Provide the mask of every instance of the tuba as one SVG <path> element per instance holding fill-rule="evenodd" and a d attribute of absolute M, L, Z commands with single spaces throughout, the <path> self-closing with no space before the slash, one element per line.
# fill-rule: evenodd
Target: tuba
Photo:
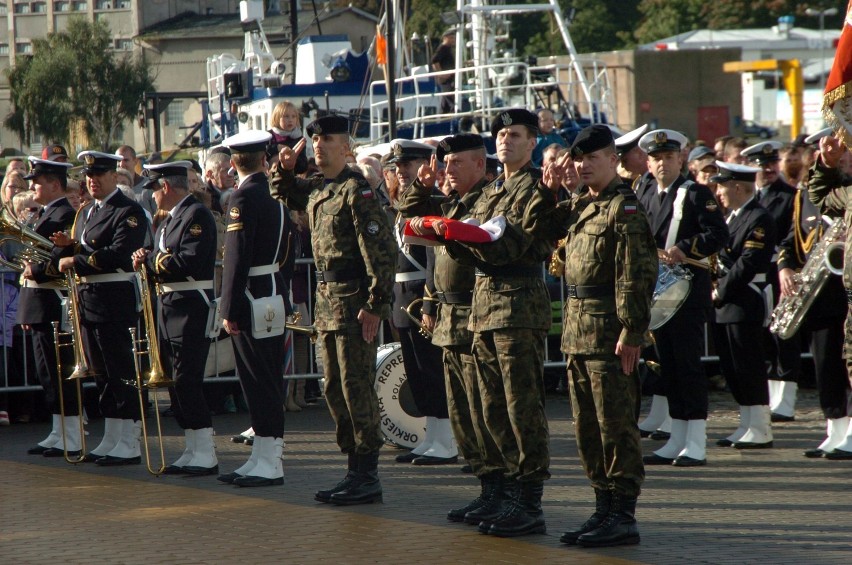
<path fill-rule="evenodd" d="M 14 260 L 10 260 L 0 257 L 0 264 L 19 272 L 23 270 L 25 262 L 43 262 L 49 260 L 54 246 L 50 240 L 42 236 L 16 219 L 8 206 L 3 206 L 0 210 L 0 244 L 10 240 L 23 248 L 15 254 Z"/>
<path fill-rule="evenodd" d="M 772 314 L 769 330 L 782 339 L 789 339 L 798 331 L 808 310 L 824 285 L 832 274 L 842 274 L 844 249 L 847 225 L 842 218 L 837 218 L 813 249 L 802 270 L 794 276 L 796 291 L 793 295 L 782 297 Z"/>

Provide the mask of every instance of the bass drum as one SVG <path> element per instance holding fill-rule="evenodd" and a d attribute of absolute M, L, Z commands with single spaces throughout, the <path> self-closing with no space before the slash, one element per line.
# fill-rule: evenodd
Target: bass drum
<path fill-rule="evenodd" d="M 674 316 L 686 300 L 690 292 L 692 284 L 692 273 L 680 265 L 669 266 L 661 262 L 659 266 L 658 277 L 652 299 L 651 319 L 649 329 L 653 331 L 659 329 Z"/>
<path fill-rule="evenodd" d="M 402 448 L 414 449 L 425 437 L 426 418 L 420 414 L 414 402 L 412 393 L 406 376 L 400 343 L 391 343 L 380 346 L 377 351 L 375 387 L 378 397 L 382 430 L 387 442 Z"/>

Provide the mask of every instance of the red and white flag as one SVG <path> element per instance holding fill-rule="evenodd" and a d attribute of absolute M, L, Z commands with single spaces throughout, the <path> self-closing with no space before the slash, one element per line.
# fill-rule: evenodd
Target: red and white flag
<path fill-rule="evenodd" d="M 835 134 L 848 148 L 852 149 L 852 0 L 850 1 L 847 7 L 846 16 L 833 63 L 826 85 L 822 110 L 826 122 L 835 130 Z"/>

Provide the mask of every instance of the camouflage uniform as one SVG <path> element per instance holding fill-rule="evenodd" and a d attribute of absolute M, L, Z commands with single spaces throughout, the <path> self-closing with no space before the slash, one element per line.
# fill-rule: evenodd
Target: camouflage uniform
<path fill-rule="evenodd" d="M 432 344 L 443 347 L 443 357 L 448 409 L 454 436 L 461 454 L 471 466 L 475 474 L 480 477 L 498 469 L 504 469 L 499 449 L 485 426 L 475 363 L 471 351 L 473 336 L 468 329 L 474 278 L 474 267 L 461 264 L 448 255 L 445 248 L 438 248 L 435 253 L 434 286 L 438 298 L 437 317 L 433 333 Z M 433 198 L 431 189 L 416 181 L 411 189 L 405 191 L 399 206 L 400 213 L 405 217 L 436 215 L 459 220 L 468 217 L 470 208 L 480 196 L 487 182 L 483 179 L 461 198 L 455 191 L 447 198 Z M 430 313 L 424 305 L 424 312 Z"/>
<path fill-rule="evenodd" d="M 596 198 L 589 193 L 559 205 L 551 216 L 554 220 L 552 237 L 565 237 L 565 276 L 570 298 L 565 301 L 562 351 L 569 355 L 568 370 L 577 442 L 583 466 L 594 488 L 601 491 L 611 491 L 631 497 L 638 496 L 644 477 L 641 447 L 634 409 L 639 389 L 638 373 L 623 375 L 620 358 L 615 353 L 617 342 L 632 346 L 646 345 L 646 335 L 650 321 L 651 298 L 657 277 L 658 263 L 656 247 L 645 213 L 631 189 L 617 176 Z"/>
<path fill-rule="evenodd" d="M 473 334 L 473 355 L 476 365 L 485 424 L 502 455 L 501 470 L 521 482 L 539 482 L 549 478 L 549 433 L 544 407 L 543 368 L 546 333 L 551 324 L 550 300 L 542 275 L 542 263 L 551 254 L 552 246 L 548 241 L 533 236 L 530 230 L 538 216 L 553 206 L 552 198 L 532 203 L 533 195 L 543 191 L 540 187 L 541 172 L 528 163 L 504 182 L 502 176 L 484 188 L 482 196 L 472 205 L 469 216 L 483 222 L 498 216 L 506 217 L 506 231 L 500 239 L 484 244 L 447 242 L 447 252 L 460 263 L 477 267 L 469 326 Z"/>
<path fill-rule="evenodd" d="M 315 326 L 318 331 L 324 371 L 326 400 L 336 424 L 338 445 L 343 452 L 365 454 L 378 452 L 383 442 L 380 426 L 378 399 L 374 387 L 377 342 L 365 343 L 357 316 L 361 309 L 387 319 L 389 315 L 396 258 L 396 247 L 388 220 L 375 193 L 360 174 L 346 166 L 336 179 L 326 181 L 320 176 L 304 179 L 295 178 L 292 172 L 274 167 L 269 185 L 273 196 L 284 201 L 293 210 L 307 210 L 312 236 L 312 245 L 319 283 L 316 294 Z"/>

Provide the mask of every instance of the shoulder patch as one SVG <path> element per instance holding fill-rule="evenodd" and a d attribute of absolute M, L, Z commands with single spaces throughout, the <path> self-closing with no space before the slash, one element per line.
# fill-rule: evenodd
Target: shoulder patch
<path fill-rule="evenodd" d="M 194 224 L 190 226 L 189 230 L 189 234 L 193 237 L 197 237 L 201 235 L 203 230 L 200 224 Z"/>
<path fill-rule="evenodd" d="M 762 240 L 765 236 L 765 231 L 764 229 L 760 227 L 756 227 L 753 231 L 753 235 L 755 239 Z"/>
<path fill-rule="evenodd" d="M 372 199 L 374 197 L 374 193 L 371 187 L 369 186 L 365 186 L 360 188 L 360 195 L 364 198 L 368 198 Z"/>
<path fill-rule="evenodd" d="M 369 235 L 374 236 L 378 234 L 380 230 L 379 222 L 372 220 L 366 225 L 366 230 Z"/>
<path fill-rule="evenodd" d="M 705 204 L 705 208 L 707 211 L 714 212 L 718 209 L 718 205 L 715 200 L 708 200 Z"/>
<path fill-rule="evenodd" d="M 637 204 L 629 203 L 625 202 L 624 204 L 623 202 L 623 212 L 628 215 L 635 214 L 637 213 L 638 209 L 638 208 Z"/>
<path fill-rule="evenodd" d="M 240 209 L 237 207 L 232 207 L 229 212 L 229 215 L 230 219 L 234 220 L 238 220 L 240 217 L 240 213 L 241 215 Z"/>
<path fill-rule="evenodd" d="M 126 223 L 130 228 L 136 228 L 139 224 L 138 220 L 135 216 L 131 216 L 127 218 Z"/>

